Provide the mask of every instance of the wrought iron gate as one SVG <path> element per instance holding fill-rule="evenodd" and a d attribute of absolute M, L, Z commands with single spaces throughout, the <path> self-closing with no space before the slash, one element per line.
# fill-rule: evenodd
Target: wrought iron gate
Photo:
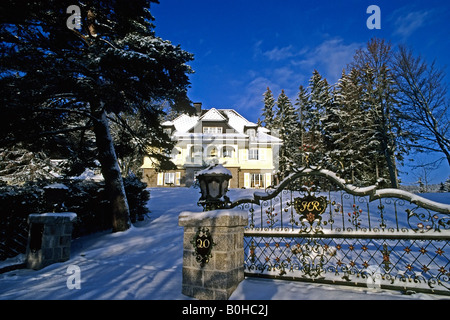
<path fill-rule="evenodd" d="M 348 184 L 328 170 L 310 167 L 293 174 L 280 183 L 279 187 L 254 192 L 254 196 L 236 201 L 232 205 L 249 211 L 249 225 L 245 231 L 245 276 L 268 277 L 294 280 L 352 285 L 379 288 L 399 289 L 408 292 L 431 292 L 450 295 L 450 205 L 438 203 L 398 189 L 380 189 L 376 186 L 361 188 Z"/>

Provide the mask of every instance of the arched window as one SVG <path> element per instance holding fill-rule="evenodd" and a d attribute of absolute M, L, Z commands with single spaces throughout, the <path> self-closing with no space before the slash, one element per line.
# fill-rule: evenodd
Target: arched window
<path fill-rule="evenodd" d="M 216 147 L 211 147 L 208 152 L 208 157 L 217 157 L 218 155 L 218 151 Z"/>
<path fill-rule="evenodd" d="M 191 158 L 201 158 L 203 154 L 203 147 L 201 146 L 191 146 L 190 151 Z"/>

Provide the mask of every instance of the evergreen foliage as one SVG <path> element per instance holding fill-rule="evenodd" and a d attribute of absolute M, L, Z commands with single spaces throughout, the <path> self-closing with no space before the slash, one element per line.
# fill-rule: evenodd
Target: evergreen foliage
<path fill-rule="evenodd" d="M 110 201 L 116 205 L 112 207 L 114 231 L 123 231 L 129 227 L 129 211 L 109 123 L 112 118 L 135 137 L 139 136 L 123 120 L 126 115 L 137 116 L 147 127 L 146 142 L 141 149 L 162 164 L 169 159 L 165 155 L 173 146 L 159 124 L 159 119 L 164 113 L 161 107 L 161 101 L 167 101 L 171 107 L 190 110 L 187 89 L 189 85 L 188 74 L 192 72 L 187 63 L 194 58 L 191 54 L 155 35 L 150 10 L 151 0 L 129 1 L 125 0 L 81 1 L 64 0 L 36 1 L 7 0 L 0 5 L 0 36 L 2 40 L 0 46 L 2 63 L 0 67 L 0 148 L 10 148 L 20 142 L 25 149 L 44 151 L 48 154 L 57 154 L 64 158 L 75 148 L 75 163 L 93 159 L 92 152 L 100 163 Z M 72 5 L 77 5 L 81 10 L 81 30 L 67 28 L 66 21 L 69 17 L 65 10 Z M 86 139 L 86 131 L 94 132 L 95 140 Z M 90 146 L 89 153 L 79 146 Z M 73 139 L 65 139 L 70 134 L 74 134 Z M 90 141 L 95 141 L 95 146 L 90 145 Z"/>
<path fill-rule="evenodd" d="M 283 176 L 288 174 L 291 170 L 294 160 L 293 160 L 298 150 L 299 125 L 296 111 L 291 102 L 283 90 L 282 90 L 277 100 L 277 109 L 276 118 L 277 128 L 279 132 L 279 137 L 283 140 L 283 144 L 280 149 L 279 160 L 279 170 Z"/>
<path fill-rule="evenodd" d="M 265 93 L 264 94 L 264 106 L 262 114 L 264 125 L 267 129 L 271 130 L 273 128 L 277 127 L 276 123 L 275 122 L 275 111 L 274 109 L 275 105 L 275 101 L 272 92 L 268 86 L 267 89 Z"/>
<path fill-rule="evenodd" d="M 50 183 L 42 180 L 33 182 L 28 182 L 21 186 L 14 185 L 0 185 L 0 260 L 15 256 L 20 253 L 25 253 L 28 236 L 28 226 L 27 219 L 29 214 L 41 212 L 53 212 L 54 204 L 46 195 L 45 187 Z M 67 187 L 67 194 L 64 204 L 66 211 L 77 213 L 77 219 L 74 225 L 73 238 L 112 228 L 110 204 L 103 181 L 81 180 L 74 179 L 70 180 L 65 179 L 56 181 L 62 183 Z M 147 206 L 150 194 L 146 188 L 146 184 L 141 182 L 136 176 L 132 175 L 124 178 L 124 186 L 130 209 L 130 213 L 132 222 L 143 219 L 150 212 Z"/>
<path fill-rule="evenodd" d="M 296 102 L 297 109 L 292 113 L 292 105 L 283 90 L 278 98 L 276 114 L 268 113 L 274 108 L 269 88 L 265 94 L 264 116 L 271 119 L 270 125 L 279 131 L 283 144 L 280 150 L 279 167 L 281 174 L 285 176 L 298 168 L 310 165 L 319 165 L 336 172 L 353 184 L 364 185 L 379 183 L 388 183 L 391 187 L 399 188 L 398 165 L 403 163 L 411 148 L 441 152 L 448 158 L 448 121 L 440 122 L 436 119 L 448 119 L 448 105 L 442 70 L 436 68 L 434 63 L 429 65 L 422 59 L 413 57 L 411 52 L 401 46 L 398 53 L 394 54 L 391 44 L 381 39 L 374 38 L 367 43 L 367 47 L 357 50 L 347 72 L 343 71 L 340 80 L 331 87 L 316 69 L 309 80 L 307 88 L 300 86 Z M 418 144 L 435 139 L 433 143 L 425 145 Z"/>

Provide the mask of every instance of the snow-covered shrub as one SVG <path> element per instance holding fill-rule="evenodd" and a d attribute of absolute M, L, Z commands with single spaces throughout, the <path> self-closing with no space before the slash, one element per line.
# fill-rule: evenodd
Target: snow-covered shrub
<path fill-rule="evenodd" d="M 29 214 L 51 212 L 54 208 L 53 203 L 49 203 L 45 193 L 45 186 L 55 182 L 43 181 L 27 182 L 22 186 L 14 186 L 0 185 L 0 261 L 25 252 L 28 234 L 28 226 L 27 219 Z M 96 232 L 110 229 L 112 225 L 111 209 L 109 211 L 109 203 L 103 181 L 83 180 L 76 180 L 72 179 L 57 181 L 68 187 L 67 194 L 64 200 L 64 210 L 68 212 L 76 212 L 77 220 L 74 225 L 73 236 L 74 238 Z M 124 185 L 130 210 L 130 218 L 132 222 L 143 219 L 144 215 L 148 213 L 147 203 L 151 195 L 145 185 L 135 176 L 131 176 L 124 179 Z"/>
<path fill-rule="evenodd" d="M 43 196 L 43 187 L 39 181 L 34 183 L 27 183 L 22 186 L 0 185 L 0 261 L 24 252 L 25 252 L 28 235 L 28 229 L 27 218 L 29 214 L 39 212 L 44 209 Z"/>
<path fill-rule="evenodd" d="M 143 220 L 145 215 L 150 212 L 147 206 L 147 204 L 150 198 L 150 192 L 146 189 L 147 185 L 134 175 L 130 175 L 124 179 L 124 186 L 130 211 L 130 218 L 132 222 L 139 221 Z"/>
<path fill-rule="evenodd" d="M 68 180 L 63 182 L 69 189 L 66 201 L 65 202 L 66 211 L 71 212 L 75 212 L 77 215 L 77 219 L 74 225 L 73 237 L 77 237 L 104 230 L 111 228 L 111 217 L 109 207 L 103 182 L 97 182 L 89 180 Z"/>

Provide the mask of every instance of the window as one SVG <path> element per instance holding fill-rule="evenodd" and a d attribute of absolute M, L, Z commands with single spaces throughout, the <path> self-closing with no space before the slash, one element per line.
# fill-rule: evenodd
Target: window
<path fill-rule="evenodd" d="M 222 127 L 203 127 L 203 133 L 206 134 L 222 134 Z"/>
<path fill-rule="evenodd" d="M 190 153 L 191 151 L 191 156 L 192 158 L 196 157 L 200 157 L 201 159 L 203 152 L 203 147 L 201 146 L 191 146 Z"/>
<path fill-rule="evenodd" d="M 172 159 L 176 159 L 177 160 L 181 158 L 181 154 L 182 154 L 181 150 L 180 150 L 176 148 L 175 147 L 172 151 L 172 155 L 171 153 Z"/>
<path fill-rule="evenodd" d="M 160 186 L 166 185 L 167 186 L 171 186 L 175 185 L 176 186 L 180 186 L 181 184 L 181 172 L 158 172 L 157 175 L 157 185 Z"/>
<path fill-rule="evenodd" d="M 166 172 L 164 175 L 164 182 L 166 185 L 173 184 L 171 185 L 175 184 L 175 173 L 173 172 Z"/>
<path fill-rule="evenodd" d="M 222 157 L 227 158 L 231 158 L 233 157 L 233 153 L 234 149 L 231 147 L 223 147 L 222 150 Z"/>
<path fill-rule="evenodd" d="M 260 173 L 255 173 L 257 174 L 252 174 L 250 175 L 251 179 L 251 188 L 263 188 L 264 186 L 264 175 Z"/>
<path fill-rule="evenodd" d="M 217 157 L 218 155 L 218 151 L 216 147 L 211 147 L 213 148 L 209 149 L 208 156 L 211 157 Z"/>
<path fill-rule="evenodd" d="M 249 149 L 249 155 L 248 159 L 251 160 L 258 160 L 259 158 L 259 154 L 258 149 Z"/>

